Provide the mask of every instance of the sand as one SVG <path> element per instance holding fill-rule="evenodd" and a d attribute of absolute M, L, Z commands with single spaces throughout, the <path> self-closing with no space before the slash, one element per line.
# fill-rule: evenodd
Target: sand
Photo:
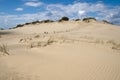
<path fill-rule="evenodd" d="M 10 55 L 5 54 L 1 52 L 0 53 L 0 80 L 120 80 L 120 34 L 120 27 L 118 26 L 113 25 L 109 24 L 105 24 L 101 22 L 92 22 L 88 23 L 81 21 L 70 21 L 66 22 L 60 22 L 46 23 L 30 25 L 26 25 L 23 27 L 18 28 L 9 30 L 6 30 L 0 31 L 0 44 L 5 44 L 9 51 L 8 51 Z"/>

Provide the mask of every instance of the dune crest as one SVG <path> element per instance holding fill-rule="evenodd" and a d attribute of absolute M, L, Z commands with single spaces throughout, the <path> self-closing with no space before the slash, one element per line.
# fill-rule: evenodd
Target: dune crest
<path fill-rule="evenodd" d="M 31 24 L 23 25 L 23 27 L 19 27 L 15 29 L 6 30 L 0 31 L 0 45 L 3 44 L 7 44 L 8 51 L 9 55 L 1 55 L 2 51 L 1 47 L 0 54 L 0 80 L 11 80 L 15 79 L 20 80 L 120 80 L 120 62 L 119 64 L 120 58 L 120 27 L 115 25 L 107 24 L 102 22 L 98 22 L 94 20 L 88 22 L 84 21 L 67 21 L 57 22 L 43 23 Z"/>

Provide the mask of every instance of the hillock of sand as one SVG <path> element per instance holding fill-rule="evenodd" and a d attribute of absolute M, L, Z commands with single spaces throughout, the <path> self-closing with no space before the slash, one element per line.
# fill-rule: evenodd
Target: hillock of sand
<path fill-rule="evenodd" d="M 0 80 L 120 80 L 120 27 L 118 26 L 109 24 L 93 20 L 88 22 L 84 21 L 72 21 L 52 22 L 46 23 L 28 24 L 14 29 L 6 30 L 1 30 L 0 33 Z"/>

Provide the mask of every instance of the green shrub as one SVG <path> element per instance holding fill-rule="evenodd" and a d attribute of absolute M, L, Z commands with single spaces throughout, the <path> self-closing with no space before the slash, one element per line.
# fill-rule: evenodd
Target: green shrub
<path fill-rule="evenodd" d="M 17 28 L 22 27 L 25 25 L 23 24 L 18 24 L 17 26 L 13 28 L 13 29 Z"/>
<path fill-rule="evenodd" d="M 37 24 L 37 22 L 31 22 L 31 24 Z"/>
<path fill-rule="evenodd" d="M 87 22 L 91 22 L 89 21 L 92 20 L 96 21 L 96 19 L 91 17 L 87 17 L 89 18 L 84 18 L 83 21 Z"/>
<path fill-rule="evenodd" d="M 80 21 L 80 19 L 76 19 L 73 21 Z"/>
<path fill-rule="evenodd" d="M 113 24 L 111 23 L 106 20 L 102 20 L 103 22 L 109 24 Z"/>
<path fill-rule="evenodd" d="M 64 16 L 65 17 L 62 17 L 59 21 L 59 22 L 64 21 L 69 21 L 69 18 Z"/>
<path fill-rule="evenodd" d="M 49 20 L 43 20 L 39 22 L 42 23 L 46 23 L 53 22 L 55 21 Z"/>
<path fill-rule="evenodd" d="M 32 23 L 30 23 L 25 23 L 25 25 L 28 25 Z"/>

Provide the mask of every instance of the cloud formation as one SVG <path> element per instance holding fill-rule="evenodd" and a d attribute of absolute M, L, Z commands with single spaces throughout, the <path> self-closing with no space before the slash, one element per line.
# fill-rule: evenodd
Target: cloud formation
<path fill-rule="evenodd" d="M 32 2 L 27 2 L 23 5 L 34 7 L 38 7 L 42 5 L 44 3 L 40 2 L 34 2 L 30 1 Z M 36 1 L 37 0 L 35 0 L 35 1 Z"/>
<path fill-rule="evenodd" d="M 7 27 L 10 26 L 8 27 L 13 27 L 18 24 L 23 24 L 21 23 L 29 22 L 37 20 L 41 20 L 48 19 L 57 20 L 64 16 L 66 16 L 70 18 L 71 19 L 78 18 L 82 19 L 80 18 L 89 17 L 94 17 L 100 20 L 107 20 L 113 23 L 118 24 L 120 25 L 120 6 L 111 6 L 105 5 L 105 4 L 100 2 L 96 3 L 84 3 L 79 2 L 75 3 L 66 5 L 60 4 L 45 4 L 44 2 L 44 11 L 41 11 L 37 13 L 31 14 L 14 15 L 8 15 L 0 16 L 0 24 L 2 24 L 2 25 Z M 43 4 L 42 2 L 38 2 L 37 0 L 32 1 L 28 2 L 25 3 L 26 6 L 38 7 L 42 5 Z M 20 10 L 19 8 L 18 11 Z"/>
<path fill-rule="evenodd" d="M 19 11 L 23 11 L 23 8 L 17 8 L 14 10 Z"/>
<path fill-rule="evenodd" d="M 38 0 L 21 0 L 24 1 L 40 1 Z"/>

